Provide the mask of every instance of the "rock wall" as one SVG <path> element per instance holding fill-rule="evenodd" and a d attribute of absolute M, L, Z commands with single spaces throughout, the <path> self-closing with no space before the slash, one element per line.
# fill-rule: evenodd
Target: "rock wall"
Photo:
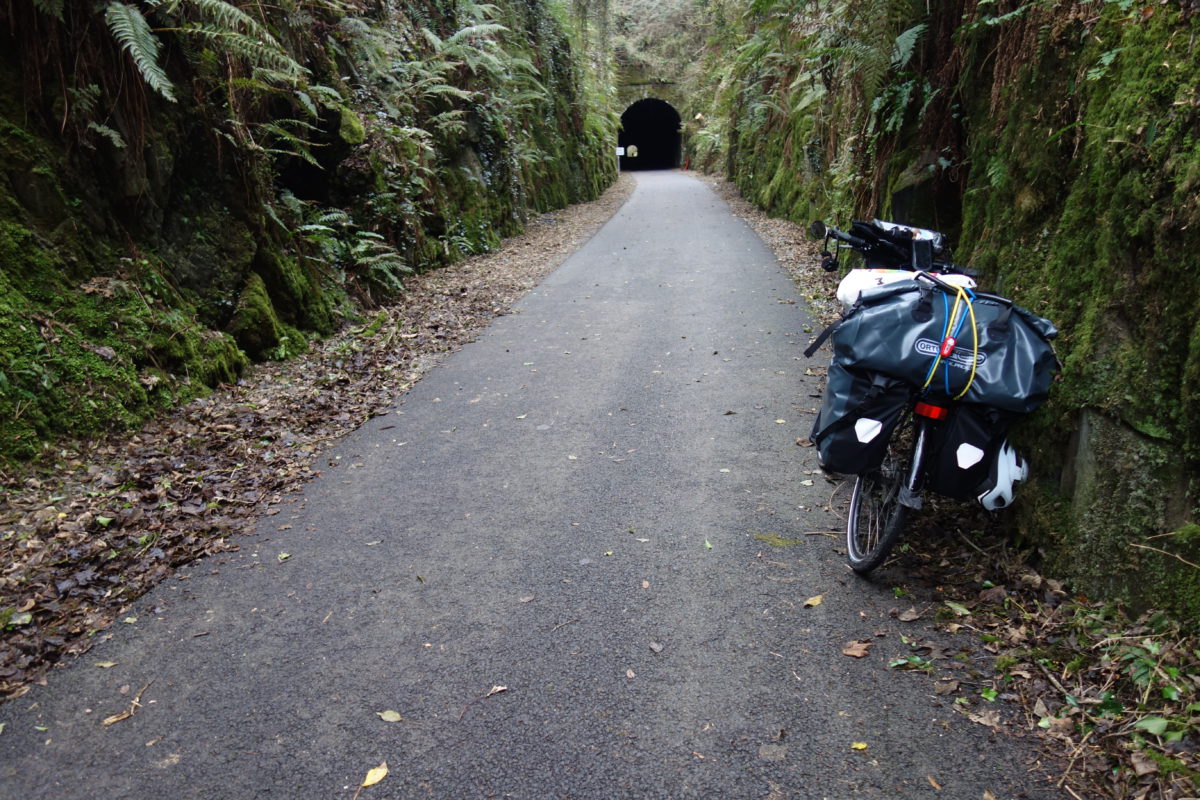
<path fill-rule="evenodd" d="M 1200 241 L 1200 15 L 1191 0 L 1144 6 L 1118 0 L 1061 4 L 960 1 L 942 4 L 891 2 L 867 10 L 847 2 L 808 7 L 797 15 L 788 3 L 757 2 L 740 18 L 729 13 L 731 3 L 711 3 L 712 20 L 724 26 L 709 47 L 725 54 L 709 85 L 724 86 L 708 109 L 700 160 L 725 169 L 747 196 L 772 212 L 797 220 L 883 216 L 948 231 L 957 245 L 956 260 L 982 272 L 988 285 L 1057 322 L 1063 332 L 1056 346 L 1065 367 L 1049 404 L 1018 430 L 1018 439 L 1031 453 L 1036 475 L 1009 520 L 1057 573 L 1069 577 L 1081 594 L 1169 607 L 1200 618 L 1200 543 L 1196 534 L 1200 379 L 1200 270 L 1196 270 Z"/>
<path fill-rule="evenodd" d="M 566 6 L 547 0 L 503 0 L 497 3 L 348 2 L 273 5 L 190 0 L 168 5 L 66 3 L 11 3 L 0 8 L 0 292 L 0 457 L 32 458 L 54 436 L 84 434 L 126 424 L 237 378 L 249 359 L 285 359 L 359 314 L 360 309 L 401 297 L 404 275 L 487 250 L 520 228 L 528 215 L 595 197 L 614 179 L 615 120 L 585 47 L 587 25 Z"/>

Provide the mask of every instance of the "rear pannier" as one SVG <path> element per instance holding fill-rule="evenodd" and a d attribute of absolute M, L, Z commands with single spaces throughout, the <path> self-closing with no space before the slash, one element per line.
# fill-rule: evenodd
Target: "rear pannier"
<path fill-rule="evenodd" d="M 1006 439 L 1009 428 L 1020 415 L 992 407 L 969 404 L 962 404 L 955 407 L 950 417 L 932 430 L 926 476 L 926 487 L 940 494 L 957 499 L 969 499 L 977 497 L 988 478 L 990 469 Z"/>
<path fill-rule="evenodd" d="M 878 468 L 884 457 L 891 436 L 907 408 L 912 396 L 912 387 L 904 381 L 881 373 L 868 371 L 833 363 L 829 369 L 823 401 L 810 437 L 817 449 L 819 461 L 824 468 L 833 472 L 848 474 L 861 474 Z"/>

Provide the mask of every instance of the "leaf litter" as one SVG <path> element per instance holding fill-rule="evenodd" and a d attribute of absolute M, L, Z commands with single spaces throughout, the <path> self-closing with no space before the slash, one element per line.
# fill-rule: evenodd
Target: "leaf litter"
<path fill-rule="evenodd" d="M 29 464 L 0 464 L 0 701 L 20 696 L 54 664 L 85 652 L 151 588 L 202 556 L 239 548 L 238 534 L 252 529 L 255 520 L 280 513 L 306 482 L 323 471 L 350 468 L 320 456 L 337 440 L 367 421 L 390 412 L 398 397 L 445 356 L 475 338 L 488 321 L 504 313 L 620 207 L 636 182 L 625 174 L 601 199 L 530 220 L 524 233 L 506 241 L 499 251 L 408 278 L 400 303 L 380 309 L 375 322 L 345 329 L 290 362 L 253 365 L 241 380 L 154 419 L 135 432 L 122 432 L 91 440 L 57 442 Z M 278 554 L 279 569 L 290 556 Z"/>

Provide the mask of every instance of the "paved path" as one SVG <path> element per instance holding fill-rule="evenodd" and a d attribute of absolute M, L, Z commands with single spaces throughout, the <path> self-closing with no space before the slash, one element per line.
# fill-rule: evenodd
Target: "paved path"
<path fill-rule="evenodd" d="M 805 533 L 841 528 L 826 509 L 832 489 L 796 440 L 808 433 L 815 386 L 801 352 L 811 326 L 790 282 L 755 235 L 703 184 L 677 172 L 641 173 L 633 197 L 603 229 L 505 318 L 422 380 L 389 415 L 374 419 L 328 454 L 328 469 L 296 502 L 244 540 L 241 551 L 194 564 L 143 599 L 110 639 L 27 695 L 0 708 L 0 798 L 351 798 L 369 768 L 387 761 L 389 776 L 360 794 L 366 798 L 905 798 L 1056 797 L 1026 774 L 1029 752 L 954 713 L 926 676 L 889 672 L 886 661 L 904 652 L 890 588 L 853 578 L 843 565 L 840 540 Z M 841 648 L 861 636 L 876 642 L 866 659 L 847 658 Z M 126 708 L 144 686 L 135 716 L 105 727 L 102 720 Z M 376 714 L 390 709 L 404 720 L 386 723 Z"/>

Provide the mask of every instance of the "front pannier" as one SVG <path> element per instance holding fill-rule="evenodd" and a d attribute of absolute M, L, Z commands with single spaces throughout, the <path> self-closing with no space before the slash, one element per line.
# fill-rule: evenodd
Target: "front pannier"
<path fill-rule="evenodd" d="M 833 472 L 847 474 L 862 474 L 878 468 L 884 457 L 891 436 L 907 408 L 912 395 L 912 388 L 905 381 L 880 373 L 851 368 L 834 362 L 829 368 L 822 404 L 810 437 L 817 449 L 819 461 L 824 468 Z"/>
<path fill-rule="evenodd" d="M 882 373 L 968 403 L 993 406 L 1008 411 L 1026 413 L 1037 409 L 1047 397 L 1049 386 L 1058 363 L 1050 341 L 1057 333 L 1052 323 L 1016 305 L 981 294 L 973 300 L 974 328 L 978 336 L 977 352 L 970 319 L 963 328 L 950 355 L 939 359 L 954 298 L 939 288 L 913 279 L 862 291 L 859 300 L 832 330 L 833 363 L 865 371 Z M 957 397 L 966 386 L 965 396 Z"/>

